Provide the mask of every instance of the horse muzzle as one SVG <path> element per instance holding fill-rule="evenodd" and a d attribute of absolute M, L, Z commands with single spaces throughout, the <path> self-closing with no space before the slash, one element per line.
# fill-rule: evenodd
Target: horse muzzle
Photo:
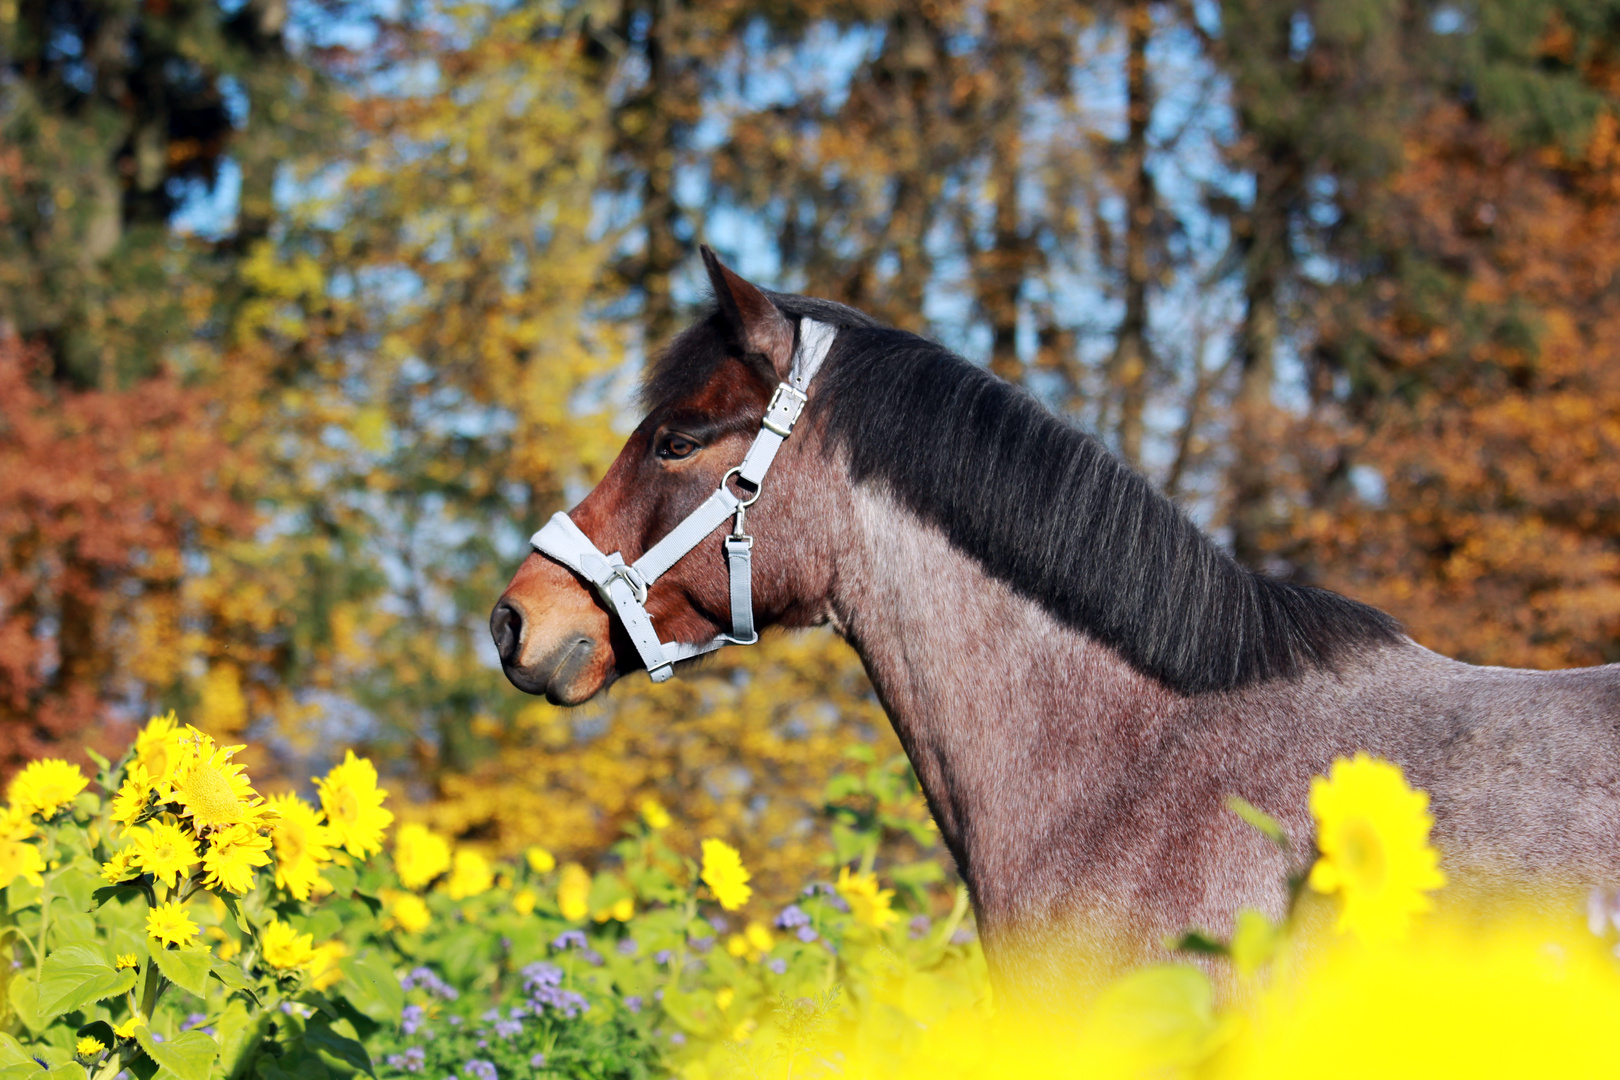
<path fill-rule="evenodd" d="M 507 679 L 522 692 L 543 696 L 555 705 L 573 706 L 590 699 L 613 681 L 616 669 L 609 617 L 593 596 L 572 574 L 541 556 L 530 556 L 495 606 L 489 619 L 492 638 Z"/>

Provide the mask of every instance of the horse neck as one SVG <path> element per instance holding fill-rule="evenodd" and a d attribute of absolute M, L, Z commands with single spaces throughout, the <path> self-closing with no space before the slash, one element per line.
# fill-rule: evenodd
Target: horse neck
<path fill-rule="evenodd" d="M 852 488 L 849 535 L 842 540 L 831 606 L 838 626 L 861 656 L 923 786 L 943 834 L 983 908 L 993 906 L 998 881 L 1016 879 L 1024 869 L 1004 862 L 1032 849 L 1028 834 L 1080 809 L 1087 788 L 1102 789 L 1108 773 L 1120 770 L 1119 741 L 1142 737 L 1173 714 L 1174 696 L 1094 640 L 1060 624 L 1044 610 L 986 573 L 978 562 L 952 546 L 938 529 L 914 516 L 879 487 L 859 485 Z"/>

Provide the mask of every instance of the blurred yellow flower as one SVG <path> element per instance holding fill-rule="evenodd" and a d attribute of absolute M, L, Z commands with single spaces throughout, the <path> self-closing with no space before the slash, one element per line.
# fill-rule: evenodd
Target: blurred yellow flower
<path fill-rule="evenodd" d="M 556 867 L 556 859 L 550 851 L 540 846 L 530 846 L 525 852 L 525 858 L 530 870 L 537 874 L 543 874 L 548 873 Z"/>
<path fill-rule="evenodd" d="M 513 908 L 519 915 L 526 916 L 532 913 L 538 898 L 536 893 L 530 889 L 523 889 L 514 896 L 512 903 Z"/>
<path fill-rule="evenodd" d="M 139 967 L 139 960 L 136 954 L 131 953 L 117 955 L 115 963 L 115 969 L 120 970 Z"/>
<path fill-rule="evenodd" d="M 775 940 L 770 930 L 764 923 L 753 921 L 748 924 L 745 933 L 748 943 L 761 954 L 769 951 L 775 945 Z"/>
<path fill-rule="evenodd" d="M 121 1023 L 111 1026 L 116 1037 L 123 1039 L 130 1039 L 134 1037 L 135 1029 L 145 1024 L 145 1018 L 137 1011 Z"/>
<path fill-rule="evenodd" d="M 136 762 L 145 769 L 154 783 L 166 782 L 170 779 L 185 751 L 175 712 L 171 711 L 161 716 L 152 716 L 137 738 L 135 749 Z"/>
<path fill-rule="evenodd" d="M 240 952 L 241 947 L 239 940 L 220 927 L 215 926 L 206 929 L 205 936 L 216 943 L 214 947 L 215 955 L 222 960 L 229 960 Z"/>
<path fill-rule="evenodd" d="M 737 910 L 747 903 L 753 890 L 746 884 L 752 877 L 741 863 L 740 854 L 736 849 L 718 839 L 704 839 L 702 843 L 702 881 L 709 886 L 723 910 Z"/>
<path fill-rule="evenodd" d="M 1260 911 L 1250 908 L 1243 908 L 1236 913 L 1230 947 L 1231 958 L 1239 973 L 1247 977 L 1252 976 L 1271 960 L 1281 942 L 1280 930 Z"/>
<path fill-rule="evenodd" d="M 42 872 L 46 869 L 46 865 L 37 847 L 24 841 L 9 838 L 0 840 L 0 889 L 7 887 L 20 876 L 31 885 L 42 885 Z"/>
<path fill-rule="evenodd" d="M 642 819 L 651 830 L 659 831 L 668 827 L 672 822 L 671 814 L 655 799 L 650 796 L 642 799 L 639 805 L 639 809 Z"/>
<path fill-rule="evenodd" d="M 397 830 L 394 843 L 394 859 L 396 871 L 401 884 L 410 889 L 423 889 L 435 878 L 450 868 L 452 863 L 451 848 L 447 840 L 418 823 L 407 823 Z"/>
<path fill-rule="evenodd" d="M 342 940 L 334 939 L 315 948 L 309 967 L 312 987 L 319 991 L 324 991 L 339 982 L 344 975 L 338 962 L 350 952 Z"/>
<path fill-rule="evenodd" d="M 261 940 L 264 960 L 273 967 L 282 970 L 303 968 L 310 964 L 315 957 L 312 933 L 299 934 L 294 927 L 274 918 L 264 929 Z"/>
<path fill-rule="evenodd" d="M 1428 810 L 1428 794 L 1410 788 L 1397 765 L 1359 753 L 1352 759 L 1337 759 L 1326 777 L 1313 778 L 1309 805 L 1318 825 L 1317 844 L 1321 854 L 1310 873 L 1310 886 L 1320 893 L 1340 893 L 1341 905 L 1338 932 L 1352 931 L 1366 941 L 1395 941 L 1404 937 L 1413 916 L 1433 908 L 1426 891 L 1442 887 L 1447 880 L 1438 867 L 1438 854 L 1427 842 L 1433 819 Z"/>
<path fill-rule="evenodd" d="M 307 900 L 319 880 L 320 866 L 332 860 L 329 848 L 333 841 L 329 831 L 322 823 L 319 812 L 294 793 L 270 797 L 268 804 L 277 816 L 270 835 L 276 859 L 275 884 L 300 901 Z"/>
<path fill-rule="evenodd" d="M 875 874 L 869 873 L 850 874 L 848 866 L 842 868 L 835 888 L 849 905 L 852 913 L 857 922 L 880 930 L 900 918 L 891 908 L 891 901 L 895 891 L 891 889 L 879 889 Z"/>
<path fill-rule="evenodd" d="M 455 853 L 452 871 L 444 887 L 451 900 L 459 900 L 478 895 L 488 890 L 493 885 L 493 870 L 486 858 L 475 850 L 463 849 Z"/>
<path fill-rule="evenodd" d="M 155 881 L 173 888 L 180 878 L 189 875 L 190 869 L 198 860 L 197 850 L 192 838 L 176 826 L 160 820 L 155 820 L 145 825 L 130 830 L 131 846 L 135 853 L 135 858 L 142 870 L 153 875 Z"/>
<path fill-rule="evenodd" d="M 37 830 L 28 811 L 21 806 L 6 806 L 0 813 L 0 838 L 22 840 L 31 838 Z"/>
<path fill-rule="evenodd" d="M 741 933 L 733 933 L 727 938 L 726 949 L 729 955 L 740 958 L 746 955 L 750 950 L 750 945 L 745 935 Z"/>
<path fill-rule="evenodd" d="M 422 898 L 413 893 L 401 892 L 385 898 L 388 912 L 395 924 L 408 933 L 418 933 L 427 928 L 432 922 L 431 912 Z"/>
<path fill-rule="evenodd" d="M 589 911 L 590 876 L 580 864 L 572 862 L 564 865 L 560 875 L 557 894 L 559 909 L 563 917 L 571 921 L 578 921 L 584 919 Z"/>
<path fill-rule="evenodd" d="M 60 759 L 45 759 L 31 762 L 12 778 L 7 790 L 7 797 L 11 805 L 26 815 L 37 814 L 44 819 L 50 819 L 75 799 L 89 783 L 78 767 Z"/>
<path fill-rule="evenodd" d="M 735 998 L 735 989 L 729 986 L 718 989 L 714 995 L 716 1004 L 722 1012 L 729 1010 Z"/>
<path fill-rule="evenodd" d="M 206 874 L 204 885 L 222 888 L 236 895 L 244 895 L 253 887 L 256 867 L 269 865 L 270 838 L 259 834 L 254 825 L 240 824 L 221 829 L 215 833 L 202 860 Z"/>
<path fill-rule="evenodd" d="M 382 806 L 388 792 L 377 787 L 377 773 L 372 763 L 348 750 L 343 762 L 332 769 L 325 778 L 315 778 L 323 809 L 335 843 L 356 857 L 363 857 L 382 850 L 384 833 L 393 820 L 393 814 Z"/>
<path fill-rule="evenodd" d="M 129 765 L 125 779 L 113 799 L 111 816 L 113 820 L 127 827 L 135 825 L 154 803 L 154 794 L 157 802 L 167 801 L 171 794 L 168 784 L 163 781 L 155 781 L 146 767 L 135 761 Z"/>
<path fill-rule="evenodd" d="M 188 946 L 196 936 L 198 929 L 180 903 L 172 901 L 153 908 L 147 913 L 146 929 L 149 936 L 157 939 L 165 945 Z"/>
<path fill-rule="evenodd" d="M 75 1045 L 75 1052 L 78 1057 L 96 1057 L 106 1050 L 106 1046 L 97 1038 L 88 1035 L 78 1039 Z"/>
<path fill-rule="evenodd" d="M 253 789 L 242 765 L 231 760 L 244 746 L 218 747 L 211 737 L 193 727 L 188 727 L 183 739 L 180 760 L 174 767 L 170 783 L 173 801 L 180 805 L 182 816 L 190 819 L 199 837 L 211 830 L 244 823 L 257 824 L 264 816 L 261 807 L 263 801 Z"/>

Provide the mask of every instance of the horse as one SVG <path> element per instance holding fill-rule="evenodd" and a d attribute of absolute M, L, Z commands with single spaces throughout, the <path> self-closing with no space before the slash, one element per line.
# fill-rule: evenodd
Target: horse
<path fill-rule="evenodd" d="M 1223 933 L 1242 906 L 1280 917 L 1288 902 L 1286 879 L 1314 843 L 1308 785 L 1335 760 L 1361 750 L 1399 765 L 1430 796 L 1434 838 L 1449 876 L 1566 888 L 1620 882 L 1620 665 L 1547 672 L 1472 666 L 1420 647 L 1391 616 L 1332 592 L 1276 580 L 1241 566 L 1138 473 L 1027 394 L 936 344 L 831 301 L 764 291 L 702 249 L 716 304 L 654 359 L 643 383 L 644 418 L 593 492 L 545 528 L 492 611 L 491 630 L 506 676 L 520 690 L 574 706 L 641 667 L 659 679 L 700 652 L 769 627 L 829 625 L 858 652 L 969 892 L 992 972 L 1031 1001 L 1053 992 L 1102 951 L 1119 963 L 1161 957 L 1165 939 L 1193 926 Z M 1275 817 L 1291 841 L 1286 854 L 1226 808 L 1234 794 Z M 738 614 L 738 550 L 747 555 Z M 806 351 L 819 368 L 803 379 Z M 764 453 L 769 475 L 748 464 Z"/>

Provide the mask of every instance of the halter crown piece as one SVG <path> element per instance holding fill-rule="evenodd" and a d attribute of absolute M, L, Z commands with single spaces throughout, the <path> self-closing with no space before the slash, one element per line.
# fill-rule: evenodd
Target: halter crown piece
<path fill-rule="evenodd" d="M 530 547 L 588 580 L 620 619 L 655 684 L 669 679 L 675 662 L 707 653 L 727 644 L 753 644 L 759 639 L 754 624 L 751 594 L 751 557 L 753 538 L 744 532 L 746 510 L 758 499 L 765 474 L 807 404 L 809 387 L 837 336 L 837 327 L 805 317 L 801 322 L 789 378 L 776 387 L 760 429 L 741 464 L 728 471 L 715 493 L 633 563 L 625 564 L 620 553 L 603 554 L 566 513 L 558 512 L 530 539 Z M 730 517 L 735 522 L 723 545 L 729 573 L 732 631 L 704 643 L 660 642 L 645 607 L 649 586 Z M 726 482 L 732 477 L 755 494 L 744 500 L 731 491 Z"/>

